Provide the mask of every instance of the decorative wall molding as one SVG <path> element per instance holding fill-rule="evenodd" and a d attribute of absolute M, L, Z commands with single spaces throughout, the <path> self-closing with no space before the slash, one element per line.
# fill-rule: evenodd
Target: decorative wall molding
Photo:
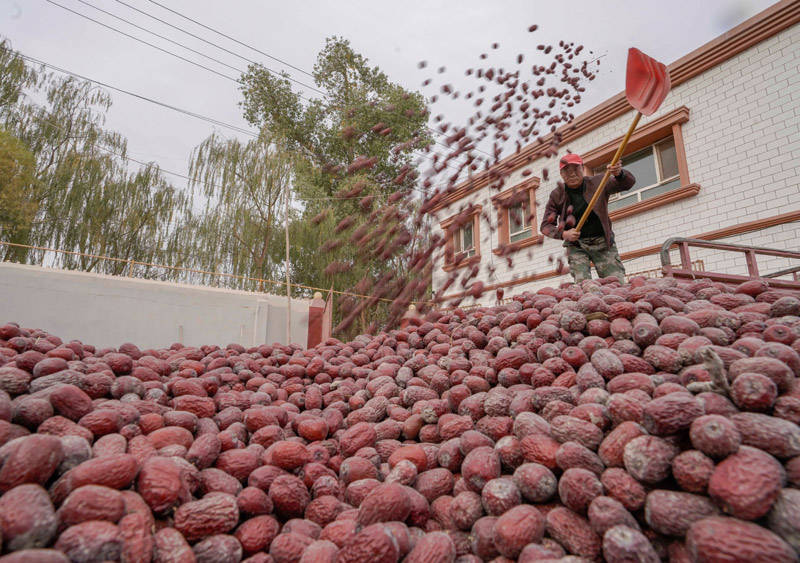
<path fill-rule="evenodd" d="M 613 221 L 654 209 L 698 194 L 701 188 L 699 184 L 690 184 L 683 187 L 676 189 L 646 200 L 632 204 L 609 213 L 609 217 Z"/>

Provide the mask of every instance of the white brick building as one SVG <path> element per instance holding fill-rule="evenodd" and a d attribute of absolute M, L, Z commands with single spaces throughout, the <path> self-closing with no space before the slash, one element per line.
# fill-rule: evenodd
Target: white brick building
<path fill-rule="evenodd" d="M 622 160 L 638 179 L 632 195 L 610 206 L 617 245 L 628 274 L 661 267 L 658 252 L 665 239 L 677 236 L 790 250 L 800 250 L 800 45 L 800 1 L 786 0 L 777 4 L 668 66 L 674 86 L 655 115 L 643 117 Z M 514 169 L 500 193 L 478 177 L 440 200 L 432 212 L 438 231 L 447 237 L 451 251 L 437 254 L 432 282 L 436 293 L 453 272 L 462 273 L 479 264 L 478 279 L 488 290 L 479 301 L 494 302 L 496 288 L 503 288 L 506 296 L 571 280 L 571 276 L 558 275 L 553 262 L 565 254 L 561 241 L 541 237 L 538 230 L 547 199 L 559 176 L 557 158 L 544 158 L 545 144 L 536 143 L 502 161 Z M 558 158 L 568 150 L 582 155 L 589 171 L 606 167 L 635 114 L 621 93 L 576 118 L 573 130 L 564 130 Z M 744 255 L 692 249 L 692 260 L 703 260 L 704 270 L 724 273 L 747 274 Z M 509 233 L 509 210 L 503 204 L 509 195 L 516 195 L 511 206 L 523 210 L 519 191 L 528 191 L 536 209 L 531 231 L 513 222 Z M 758 257 L 759 272 L 765 273 L 796 265 L 784 258 Z M 477 210 L 472 223 L 454 228 L 452 219 L 471 204 Z M 549 181 L 521 174 L 525 168 L 538 174 L 544 167 L 550 171 Z M 463 289 L 455 282 L 444 293 L 445 297 L 459 297 Z M 512 268 L 498 249 L 511 244 Z M 480 215 L 487 213 L 492 224 Z"/>

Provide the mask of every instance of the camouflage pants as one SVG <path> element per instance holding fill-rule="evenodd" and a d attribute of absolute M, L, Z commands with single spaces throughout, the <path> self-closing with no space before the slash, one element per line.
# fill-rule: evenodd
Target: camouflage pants
<path fill-rule="evenodd" d="M 613 240 L 611 246 L 607 248 L 605 238 L 601 236 L 581 239 L 573 243 L 564 242 L 564 245 L 567 249 L 568 262 L 574 281 L 578 283 L 586 279 L 591 279 L 591 263 L 594 263 L 599 278 L 615 276 L 624 284 L 625 269 L 622 263 L 616 246 Z"/>

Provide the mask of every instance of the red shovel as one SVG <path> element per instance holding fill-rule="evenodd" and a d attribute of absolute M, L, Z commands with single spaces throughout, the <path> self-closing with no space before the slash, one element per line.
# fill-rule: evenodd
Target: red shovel
<path fill-rule="evenodd" d="M 638 111 L 629 129 L 624 137 L 611 162 L 611 167 L 618 162 L 626 146 L 642 115 L 651 115 L 658 109 L 669 91 L 671 85 L 668 71 L 665 65 L 646 55 L 635 48 L 629 48 L 626 76 L 626 97 L 632 107 Z M 578 232 L 582 228 L 600 195 L 603 191 L 610 176 L 610 170 L 607 169 L 598 188 L 594 193 L 584 213 L 575 228 Z"/>

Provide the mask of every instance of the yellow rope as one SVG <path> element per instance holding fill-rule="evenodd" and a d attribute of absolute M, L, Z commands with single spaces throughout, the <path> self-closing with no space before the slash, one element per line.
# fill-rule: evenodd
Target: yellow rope
<path fill-rule="evenodd" d="M 118 262 L 122 262 L 127 264 L 169 269 L 185 272 L 219 276 L 249 281 L 264 282 L 280 286 L 287 286 L 286 282 L 251 277 L 228 273 L 203 270 L 145 262 L 129 259 L 124 259 L 74 251 L 65 250 L 0 241 L 0 246 L 6 246 L 45 251 Z M 374 296 L 364 295 L 355 293 L 315 287 L 290 282 L 290 287 L 319 291 L 323 293 L 327 292 L 366 299 L 374 299 Z M 384 298 L 376 298 L 380 301 L 392 303 L 392 300 Z M 432 304 L 424 301 L 410 301 L 416 304 Z"/>

